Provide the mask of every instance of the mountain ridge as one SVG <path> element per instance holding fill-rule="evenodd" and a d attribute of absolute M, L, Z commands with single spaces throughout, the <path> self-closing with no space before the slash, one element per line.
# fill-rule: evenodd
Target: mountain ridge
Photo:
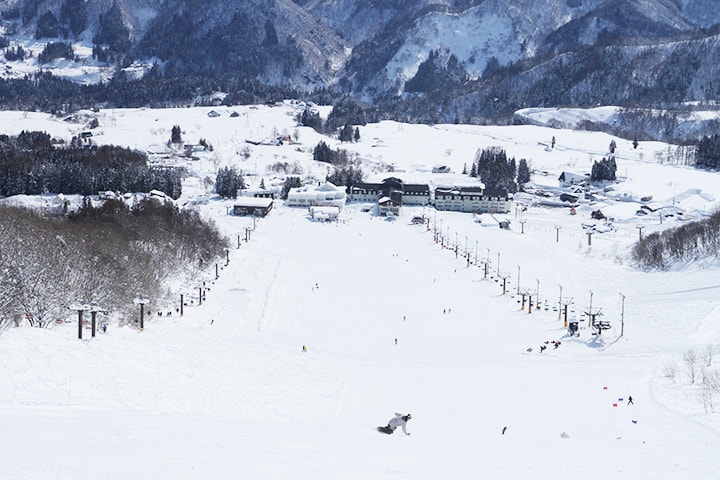
<path fill-rule="evenodd" d="M 133 62 L 155 63 L 168 78 L 187 76 L 252 79 L 266 85 L 308 92 L 322 90 L 350 96 L 371 104 L 400 101 L 407 110 L 438 110 L 425 116 L 425 122 L 437 114 L 439 120 L 481 121 L 485 118 L 509 118 L 514 110 L 530 106 L 591 106 L 605 104 L 658 106 L 718 100 L 720 90 L 713 61 L 720 53 L 717 37 L 720 17 L 711 0 L 648 0 L 641 3 L 625 0 L 389 0 L 381 2 L 351 0 L 249 0 L 244 2 L 181 0 L 9 0 L 2 11 L 4 37 L 10 48 L 41 33 L 58 33 L 57 38 L 40 37 L 37 41 L 92 45 L 93 56 L 85 61 L 98 61 L 117 71 Z M 38 65 L 38 69 L 53 70 L 52 65 Z"/>

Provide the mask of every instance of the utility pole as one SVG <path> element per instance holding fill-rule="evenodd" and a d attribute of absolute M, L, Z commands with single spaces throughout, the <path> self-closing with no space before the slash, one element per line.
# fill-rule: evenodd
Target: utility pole
<path fill-rule="evenodd" d="M 568 328 L 568 305 L 570 305 L 573 301 L 573 297 L 568 297 L 563 300 L 561 297 L 561 309 L 563 314 L 564 322 L 564 327 Z"/>
<path fill-rule="evenodd" d="M 521 221 L 520 219 L 521 229 L 521 234 L 524 234 L 524 224 L 525 224 L 527 220 L 526 219 L 522 219 Z"/>
<path fill-rule="evenodd" d="M 483 278 L 485 279 L 488 277 L 489 269 L 489 264 L 487 259 L 483 260 L 481 260 L 481 262 L 483 266 L 484 274 Z"/>
<path fill-rule="evenodd" d="M 521 298 L 521 311 L 523 311 L 525 310 L 525 306 L 526 292 L 524 291 L 520 294 Z"/>
<path fill-rule="evenodd" d="M 593 315 L 592 312 L 592 307 L 593 291 L 591 290 L 589 290 L 590 296 L 590 300 L 588 318 L 588 326 L 591 326 L 592 324 Z"/>
<path fill-rule="evenodd" d="M 539 287 L 540 283 L 539 279 L 536 279 L 536 309 L 539 310 L 540 310 Z"/>
<path fill-rule="evenodd" d="M 559 285 L 560 292 L 559 296 L 558 309 L 558 319 L 559 321 L 562 317 L 562 292 L 563 288 L 562 285 Z"/>
<path fill-rule="evenodd" d="M 135 298 L 133 303 L 140 305 L 140 330 L 143 331 L 144 329 L 144 305 L 150 302 L 148 301 L 150 300 L 143 298 Z"/>
<path fill-rule="evenodd" d="M 591 238 L 593 233 L 592 232 L 588 232 L 587 234 L 588 238 L 588 246 L 591 246 L 592 245 Z"/>
<path fill-rule="evenodd" d="M 467 259 L 467 267 L 469 267 L 470 263 L 470 258 L 468 248 L 468 237 L 466 234 L 465 239 L 465 255 Z"/>
<path fill-rule="evenodd" d="M 83 312 L 91 308 L 87 305 L 81 304 L 77 304 L 69 307 L 72 311 L 73 310 L 77 311 L 78 315 L 78 339 L 82 339 L 83 316 Z"/>
<path fill-rule="evenodd" d="M 517 281 L 516 294 L 520 295 L 520 265 L 518 265 L 517 268 L 518 275 L 517 276 Z"/>
<path fill-rule="evenodd" d="M 507 292 L 506 287 L 506 282 L 510 275 L 506 273 L 501 273 L 503 274 L 498 273 L 498 277 L 502 279 L 502 293 L 504 296 Z"/>
<path fill-rule="evenodd" d="M 90 308 L 91 316 L 91 334 L 94 339 L 96 332 L 96 315 L 98 312 L 102 313 L 106 315 L 108 311 L 99 307 L 98 306 L 93 304 Z"/>
<path fill-rule="evenodd" d="M 179 313 L 180 311 L 180 316 L 183 316 L 184 314 L 184 294 L 180 294 L 180 306 Z"/>
<path fill-rule="evenodd" d="M 624 311 L 625 295 L 621 293 L 620 292 L 621 299 L 622 297 L 621 312 L 621 332 L 620 336 L 621 338 L 624 334 Z"/>
<path fill-rule="evenodd" d="M 559 242 L 559 232 L 561 227 L 560 226 L 556 226 L 554 227 L 556 230 L 556 243 Z"/>
<path fill-rule="evenodd" d="M 525 296 L 526 294 L 528 298 L 528 314 L 531 314 L 533 305 L 532 292 L 530 289 L 525 289 L 524 292 Z"/>
<path fill-rule="evenodd" d="M 645 226 L 643 225 L 639 225 L 635 227 L 639 230 L 639 240 L 641 241 L 643 237 L 642 235 L 642 231 Z"/>
<path fill-rule="evenodd" d="M 500 252 L 498 252 L 497 270 L 497 275 L 499 278 L 500 274 Z"/>

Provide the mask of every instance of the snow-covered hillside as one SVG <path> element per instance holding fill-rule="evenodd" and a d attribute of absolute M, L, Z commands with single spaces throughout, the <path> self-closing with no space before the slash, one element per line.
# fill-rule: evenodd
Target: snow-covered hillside
<path fill-rule="evenodd" d="M 208 117 L 209 108 L 154 110 L 101 110 L 75 123 L 38 113 L 0 112 L 0 133 L 43 130 L 66 140 L 84 129 L 86 118 L 99 118 L 92 140 L 152 151 L 152 161 L 184 164 L 189 172 L 179 204 L 198 209 L 232 239 L 254 227 L 249 240 L 234 248 L 216 280 L 214 268 L 180 291 L 188 302 L 181 318 L 175 305 L 153 305 L 143 332 L 111 323 L 106 333 L 80 342 L 73 311 L 66 322 L 47 329 L 11 328 L 0 333 L 0 477 L 10 479 L 242 478 L 469 479 L 476 477 L 554 479 L 705 479 L 720 477 L 718 395 L 710 396 L 702 378 L 718 371 L 720 269 L 716 259 L 705 259 L 664 272 L 638 272 L 628 263 L 628 251 L 642 226 L 645 234 L 701 217 L 718 208 L 717 174 L 664 162 L 669 145 L 642 141 L 635 150 L 629 140 L 603 134 L 530 126 L 410 125 L 392 122 L 361 126 L 359 143 L 341 144 L 294 123 L 295 103 L 274 106 L 214 108 L 221 116 Z M 312 148 L 321 140 L 359 153 L 370 181 L 391 177 L 437 185 L 471 181 L 459 173 L 481 147 L 502 146 L 509 155 L 532 163 L 534 189 L 557 194 L 560 172 L 587 172 L 615 139 L 620 182 L 594 199 L 581 201 L 574 216 L 565 208 L 545 207 L 529 198 L 509 215 L 511 230 L 484 227 L 470 214 L 406 207 L 394 222 L 375 216 L 361 204 L 348 204 L 337 223 L 313 223 L 305 210 L 285 207 L 280 200 L 265 219 L 227 216 L 232 200 L 220 200 L 205 187 L 220 166 L 235 165 L 247 173 L 252 186 L 281 180 L 282 174 L 269 168 L 284 162 L 321 182 L 329 167 L 312 161 Z M 205 138 L 215 149 L 187 160 L 165 149 L 173 125 L 181 125 L 186 144 Z M 412 413 L 407 436 L 376 433 L 395 412 Z M 594 223 L 589 212 L 600 209 L 613 219 L 608 230 L 597 228 L 590 245 L 584 224 Z M 635 215 L 647 196 L 675 212 L 673 216 Z M 247 144 L 288 131 L 299 144 L 275 146 Z M 582 312 L 591 309 L 612 325 L 598 337 Z M 570 337 L 555 306 L 568 303 L 569 321 L 579 321 L 579 336 Z M 201 307 L 197 301 L 198 284 L 210 286 Z M 452 246 L 443 250 L 432 238 L 435 230 Z M 520 292 L 533 297 L 532 313 L 522 305 Z M 454 173 L 432 174 L 435 164 L 449 165 Z M 425 215 L 428 225 L 411 225 L 414 215 Z"/>

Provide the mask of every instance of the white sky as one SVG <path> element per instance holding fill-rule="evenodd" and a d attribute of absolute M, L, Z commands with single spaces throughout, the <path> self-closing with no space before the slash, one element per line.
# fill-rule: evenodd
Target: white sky
<path fill-rule="evenodd" d="M 156 317 L 153 305 L 144 332 L 113 324 L 94 340 L 78 341 L 74 322 L 43 330 L 19 328 L 0 333 L 0 479 L 236 478 L 305 479 L 531 478 L 536 479 L 707 479 L 720 477 L 718 413 L 705 414 L 697 385 L 691 387 L 683 354 L 692 349 L 702 358 L 709 344 L 720 350 L 720 301 L 716 300 L 720 277 L 717 261 L 700 261 L 665 272 L 640 273 L 629 267 L 628 252 L 642 224 L 647 232 L 681 224 L 682 220 L 635 217 L 639 203 L 609 199 L 581 205 L 574 217 L 565 209 L 527 208 L 523 235 L 515 211 L 510 231 L 482 227 L 468 214 L 405 207 L 395 222 L 362 213 L 360 204 L 347 206 L 336 225 L 310 222 L 306 211 L 277 205 L 267 218 L 258 220 L 250 242 L 230 251 L 230 262 L 214 283 L 214 267 L 202 278 L 212 286 L 202 306 L 187 306 L 184 316 Z M 164 145 L 174 124 L 181 125 L 188 143 L 206 137 L 216 148 L 197 161 L 185 161 L 191 170 L 180 203 L 193 202 L 231 238 L 243 236 L 252 219 L 225 216 L 229 204 L 203 190 L 201 179 L 228 163 L 271 179 L 265 165 L 296 162 L 321 179 L 327 170 L 311 162 L 311 151 L 321 136 L 301 128 L 300 145 L 254 146 L 247 162 L 236 154 L 246 139 L 266 139 L 273 130 L 294 129 L 291 106 L 216 108 L 223 116 L 209 119 L 205 109 L 100 111 L 96 141 L 140 148 Z M 465 178 L 456 173 L 441 177 L 429 173 L 434 164 L 448 164 L 458 173 L 480 147 L 498 145 L 550 175 L 534 175 L 535 184 L 552 191 L 561 170 L 584 172 L 605 153 L 612 136 L 535 127 L 416 126 L 385 122 L 362 127 L 360 144 L 331 146 L 356 150 L 368 165 L 396 164 L 397 172 L 370 175 L 371 182 L 392 175 L 411 181 L 451 182 Z M 635 151 L 628 140 L 618 138 L 618 170 L 630 179 L 615 188 L 628 201 L 648 194 L 697 218 L 717 206 L 717 174 L 657 162 L 667 146 L 643 141 Z M 614 327 L 597 339 L 582 320 L 579 338 L 568 338 L 555 310 L 561 284 L 563 297 L 574 297 L 573 318 L 592 303 Z M 434 243 L 432 232 L 410 223 L 411 216 L 423 213 L 461 249 L 490 260 L 493 278 L 498 268 L 509 280 L 506 296 L 494 279 Z M 0 112 L 4 134 L 37 128 L 68 139 L 84 127 L 36 113 Z M 581 226 L 597 208 L 614 216 L 616 231 L 593 235 L 591 247 Z M 396 412 L 412 413 L 408 437 L 375 433 Z M 521 290 L 539 291 L 543 308 L 528 315 L 517 302 L 518 273 Z M 625 295 L 625 335 L 620 339 L 621 294 Z M 560 339 L 561 347 L 537 353 L 541 343 Z M 181 287 L 187 298 L 198 293 L 195 284 Z M 673 382 L 665 376 L 673 365 L 679 371 Z M 558 140 L 554 151 L 544 148 L 553 135 Z M 718 369 L 718 350 L 710 368 Z"/>

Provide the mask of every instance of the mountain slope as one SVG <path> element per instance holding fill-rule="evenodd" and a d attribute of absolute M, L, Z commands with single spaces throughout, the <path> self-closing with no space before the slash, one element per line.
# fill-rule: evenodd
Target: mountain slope
<path fill-rule="evenodd" d="M 713 0 L 403 0 L 249 0 L 241 2 L 226 0 L 97 0 L 8 0 L 2 8 L 3 27 L 9 48 L 59 40 L 92 50 L 97 59 L 125 67 L 131 62 L 158 63 L 167 77 L 241 78 L 259 81 L 267 85 L 308 91 L 321 88 L 375 102 L 393 99 L 392 113 L 423 121 L 475 120 L 507 115 L 524 106 L 619 104 L 628 106 L 650 102 L 655 105 L 719 99 L 714 60 L 719 55 L 717 38 L 720 15 Z"/>

